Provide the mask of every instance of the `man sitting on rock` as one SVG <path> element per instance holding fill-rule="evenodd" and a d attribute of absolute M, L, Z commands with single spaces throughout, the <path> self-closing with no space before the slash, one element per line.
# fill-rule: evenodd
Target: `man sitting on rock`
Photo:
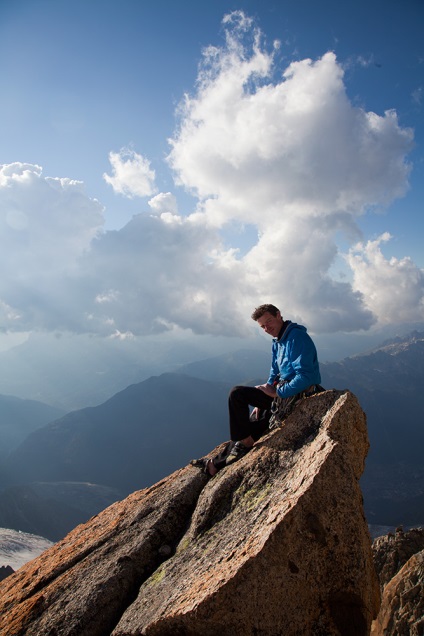
<path fill-rule="evenodd" d="M 323 390 L 319 384 L 321 380 L 316 348 L 305 327 L 288 320 L 284 320 L 278 308 L 271 304 L 264 304 L 255 309 L 251 316 L 267 334 L 273 338 L 272 349 L 272 360 L 270 374 L 266 383 L 255 387 L 243 386 L 235 386 L 231 391 L 229 397 L 229 419 L 231 440 L 222 453 L 214 458 L 203 458 L 190 462 L 195 466 L 201 468 L 207 475 L 214 476 L 217 471 L 239 459 L 249 452 L 255 443 L 268 429 L 271 416 L 271 405 L 274 410 L 277 406 L 287 415 L 297 400 Z M 249 407 L 253 407 L 252 413 Z"/>

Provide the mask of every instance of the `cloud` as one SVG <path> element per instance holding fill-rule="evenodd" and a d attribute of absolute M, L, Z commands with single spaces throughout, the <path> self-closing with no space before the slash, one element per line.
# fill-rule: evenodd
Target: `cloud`
<path fill-rule="evenodd" d="M 160 214 L 167 214 L 176 215 L 178 211 L 176 197 L 172 193 L 168 192 L 166 193 L 160 193 L 148 201 L 148 203 L 153 212 Z"/>
<path fill-rule="evenodd" d="M 79 274 L 78 259 L 90 246 L 93 238 L 103 229 L 103 208 L 99 202 L 86 196 L 82 183 L 71 179 L 43 177 L 41 166 L 21 163 L 0 166 L 0 235 L 1 239 L 0 266 L 2 273 L 0 280 L 0 300 L 1 328 L 22 331 L 26 329 L 53 328 L 75 325 L 79 328 L 79 314 L 82 308 L 76 304 L 71 282 Z"/>
<path fill-rule="evenodd" d="M 423 88 L 424 87 L 420 86 L 413 91 L 411 95 L 413 104 L 418 107 L 420 107 L 422 103 L 423 92 Z"/>
<path fill-rule="evenodd" d="M 266 301 L 279 305 L 285 317 L 303 322 L 316 333 L 368 329 L 374 322 L 413 320 L 422 314 L 423 290 L 422 273 L 409 258 L 385 260 L 380 248 L 386 239 L 364 243 L 357 222 L 360 216 L 387 205 L 407 191 L 410 168 L 407 157 L 412 145 L 412 131 L 401 127 L 393 110 L 379 115 L 354 106 L 346 95 L 342 68 L 333 53 L 291 63 L 281 72 L 277 60 L 278 41 L 267 51 L 261 33 L 241 11 L 224 17 L 225 46 L 205 48 L 194 93 L 184 96 L 167 160 L 177 183 L 197 197 L 197 206 L 186 214 L 179 213 L 174 193 L 157 193 L 154 173 L 147 158 L 127 148 L 109 155 L 113 176 L 103 175 L 116 192 L 129 197 L 149 197 L 148 208 L 119 230 L 104 232 L 101 204 L 85 195 L 81 182 L 44 177 L 39 166 L 15 163 L 0 170 L 0 229 L 3 247 L 0 260 L 5 275 L 0 282 L 0 314 L 4 328 L 17 330 L 54 329 L 95 333 L 120 339 L 178 329 L 191 330 L 197 334 L 246 335 L 253 326 L 249 316 L 254 307 Z M 339 254 L 338 237 L 354 247 L 345 259 L 352 272 L 351 282 L 335 280 L 330 273 Z M 249 227 L 250 245 L 242 245 L 245 226 Z"/>
<path fill-rule="evenodd" d="M 151 169 L 149 160 L 129 148 L 124 148 L 117 152 L 109 152 L 109 159 L 112 167 L 113 177 L 104 172 L 103 177 L 106 182 L 111 185 L 115 193 L 124 195 L 129 198 L 151 196 L 156 193 L 155 180 L 155 171 Z"/>
<path fill-rule="evenodd" d="M 207 58 L 204 63 L 224 68 L 209 81 L 203 80 L 199 92 L 193 97 L 186 96 L 179 132 L 173 140 L 169 161 L 181 184 L 197 194 L 211 223 L 220 226 L 234 218 L 266 227 L 284 217 L 287 205 L 298 216 L 326 216 L 343 211 L 356 215 L 362 214 L 369 206 L 388 203 L 406 191 L 409 167 L 405 160 L 406 153 L 411 149 L 412 131 L 399 127 L 395 111 L 387 111 L 382 117 L 353 107 L 347 99 L 343 83 L 343 72 L 333 53 L 328 53 L 315 62 L 308 60 L 293 63 L 284 71 L 283 81 L 275 84 L 263 82 L 272 72 L 272 56 L 256 51 L 247 60 L 245 54 L 223 51 L 225 62 Z"/>
<path fill-rule="evenodd" d="M 12 164 L 0 168 L 0 232 L 2 244 L 0 263 L 5 274 L 0 281 L 0 316 L 2 329 L 15 331 L 38 330 L 63 330 L 128 338 L 132 334 L 150 334 L 161 333 L 176 326 L 197 332 L 234 335 L 246 331 L 241 319 L 240 310 L 231 306 L 233 289 L 237 286 L 237 266 L 229 273 L 232 251 L 224 251 L 218 233 L 177 214 L 173 195 L 165 193 L 149 202 L 154 214 L 138 214 L 121 231 L 103 232 L 103 209 L 98 202 L 86 196 L 81 183 L 69 180 L 44 177 L 40 167 L 27 164 Z M 245 285 L 240 281 L 240 294 Z"/>
<path fill-rule="evenodd" d="M 424 270 L 419 268 L 407 257 L 400 259 L 393 257 L 387 260 L 381 252 L 381 245 L 392 238 L 389 233 L 384 233 L 376 240 L 358 244 L 350 249 L 347 259 L 354 274 L 354 288 L 362 293 L 370 310 L 378 316 L 382 324 L 392 324 L 417 321 L 422 321 L 424 314 Z"/>
<path fill-rule="evenodd" d="M 233 222 L 253 224 L 258 230 L 258 241 L 237 264 L 239 274 L 254 297 L 271 298 L 286 311 L 320 331 L 366 329 L 380 317 L 372 314 L 362 291 L 331 279 L 329 272 L 338 252 L 336 237 L 341 233 L 349 241 L 360 236 L 356 218 L 377 206 L 386 206 L 406 192 L 410 167 L 405 157 L 412 147 L 412 130 L 399 127 L 396 113 L 390 109 L 381 116 L 353 106 L 347 97 L 343 80 L 343 70 L 333 53 L 327 53 L 315 61 L 308 59 L 291 63 L 283 72 L 281 81 L 274 81 L 276 45 L 269 53 L 261 46 L 260 33 L 243 20 L 243 14 L 233 14 L 236 29 L 227 33 L 227 47 L 206 49 L 195 95 L 186 95 L 180 113 L 180 126 L 171 144 L 168 160 L 180 184 L 198 196 L 199 204 L 193 219 L 207 227 L 220 229 Z"/>
<path fill-rule="evenodd" d="M 41 166 L 21 163 L 14 163 L 0 166 L 0 226 L 2 241 L 2 249 L 0 253 L 0 261 L 4 267 L 9 266 L 8 276 L 13 276 L 17 279 L 31 273 L 32 265 L 37 264 L 37 272 L 43 271 L 47 274 L 64 262 L 66 270 L 79 254 L 89 248 L 92 239 L 96 236 L 103 226 L 103 208 L 99 202 L 86 196 L 82 182 L 64 178 L 43 177 Z"/>
<path fill-rule="evenodd" d="M 160 216 L 143 214 L 136 215 L 125 227 L 118 231 L 106 233 L 94 240 L 90 251 L 86 253 L 81 263 L 81 269 L 92 273 L 90 298 L 96 293 L 95 302 L 87 309 L 92 330 L 97 333 L 108 333 L 112 330 L 122 333 L 129 331 L 135 335 L 160 333 L 174 327 L 190 329 L 199 334 L 219 334 L 236 335 L 247 332 L 238 299 L 246 290 L 246 285 L 241 279 L 237 281 L 237 264 L 228 267 L 229 254 L 223 252 L 219 235 L 213 231 L 206 231 L 202 225 L 191 222 L 190 219 L 165 213 Z"/>

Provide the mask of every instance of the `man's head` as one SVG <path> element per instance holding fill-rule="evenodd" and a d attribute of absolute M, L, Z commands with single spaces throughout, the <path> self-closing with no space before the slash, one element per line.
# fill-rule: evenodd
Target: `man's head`
<path fill-rule="evenodd" d="M 255 309 L 251 316 L 265 332 L 273 337 L 277 337 L 283 325 L 284 320 L 278 308 L 271 304 L 263 304 Z"/>

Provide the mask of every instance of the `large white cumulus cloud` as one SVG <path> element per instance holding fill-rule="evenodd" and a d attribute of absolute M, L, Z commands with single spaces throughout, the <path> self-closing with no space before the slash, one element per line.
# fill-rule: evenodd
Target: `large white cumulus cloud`
<path fill-rule="evenodd" d="M 355 214 L 361 214 L 365 207 L 378 203 L 386 203 L 405 192 L 408 169 L 404 156 L 411 147 L 412 132 L 399 127 L 395 112 L 389 111 L 381 116 L 353 107 L 346 96 L 342 69 L 332 52 L 314 62 L 308 59 L 290 64 L 279 83 L 270 81 L 274 71 L 272 53 L 268 55 L 255 44 L 250 54 L 243 45 L 243 39 L 237 31 L 227 49 L 206 51 L 199 90 L 193 97 L 187 95 L 183 106 L 180 130 L 173 140 L 169 159 L 182 184 L 196 192 L 202 199 L 211 223 L 222 224 L 234 217 L 266 227 L 285 216 L 285 206 L 291 206 L 290 213 L 299 216 L 329 215 L 343 211 Z"/>
<path fill-rule="evenodd" d="M 109 153 L 113 174 L 103 176 L 118 194 L 129 197 L 151 197 L 146 210 L 120 230 L 104 232 L 101 204 L 85 195 L 81 182 L 44 177 L 39 166 L 20 164 L 5 165 L 0 172 L 0 260 L 4 274 L 0 283 L 0 329 L 58 329 L 119 335 L 157 333 L 175 326 L 203 333 L 236 335 L 248 332 L 250 311 L 261 302 L 275 302 L 287 317 L 304 322 L 312 331 L 345 331 L 369 328 L 374 322 L 416 320 L 423 312 L 423 273 L 407 258 L 386 260 L 380 248 L 384 237 L 376 242 L 364 242 L 357 225 L 358 217 L 403 195 L 409 185 L 407 156 L 412 144 L 412 131 L 401 127 L 393 110 L 378 115 L 354 106 L 347 97 L 342 68 L 332 52 L 317 59 L 294 62 L 278 73 L 279 43 L 266 50 L 260 32 L 242 12 L 225 16 L 226 45 L 205 49 L 194 94 L 185 96 L 179 111 L 178 127 L 171 141 L 168 161 L 177 182 L 198 198 L 197 208 L 182 215 L 173 192 L 158 193 L 155 173 L 148 159 L 132 150 Z M 344 282 L 332 278 L 332 268 L 339 254 L 338 236 L 353 247 L 345 258 L 353 276 Z M 243 230 L 250 227 L 250 244 L 243 244 Z M 387 289 L 396 284 L 397 299 Z"/>
<path fill-rule="evenodd" d="M 366 328 L 379 317 L 376 307 L 363 301 L 369 287 L 335 282 L 328 273 L 337 254 L 336 235 L 342 232 L 348 240 L 360 235 L 354 219 L 374 206 L 386 205 L 406 191 L 409 168 L 406 158 L 412 142 L 412 132 L 399 126 L 395 112 L 389 110 L 381 116 L 353 106 L 347 97 L 343 80 L 343 71 L 334 54 L 329 52 L 316 61 L 304 60 L 290 64 L 279 81 L 273 81 L 275 49 L 268 54 L 260 47 L 260 34 L 256 31 L 251 42 L 245 36 L 251 36 L 251 26 L 236 12 L 226 21 L 235 23 L 235 30 L 228 33 L 226 49 L 206 49 L 197 94 L 185 98 L 179 132 L 173 140 L 169 160 L 181 183 L 196 193 L 200 200 L 196 217 L 208 226 L 221 228 L 231 221 L 253 224 L 258 228 L 258 242 L 242 260 L 243 274 L 258 297 L 280 299 L 289 312 L 318 330 L 348 330 Z"/>

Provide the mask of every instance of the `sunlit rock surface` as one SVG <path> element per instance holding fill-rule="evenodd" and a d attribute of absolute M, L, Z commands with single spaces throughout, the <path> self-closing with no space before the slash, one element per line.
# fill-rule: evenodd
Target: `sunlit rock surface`
<path fill-rule="evenodd" d="M 302 401 L 280 429 L 261 439 L 247 456 L 210 479 L 189 465 L 148 489 L 137 492 L 109 507 L 0 584 L 0 635 L 39 636 L 56 633 L 65 636 L 117 636 L 141 634 L 202 636 L 223 635 L 330 635 L 357 636 L 368 634 L 379 607 L 379 586 L 372 559 L 371 542 L 363 511 L 359 482 L 368 448 L 365 417 L 355 397 L 347 391 L 328 391 Z"/>

